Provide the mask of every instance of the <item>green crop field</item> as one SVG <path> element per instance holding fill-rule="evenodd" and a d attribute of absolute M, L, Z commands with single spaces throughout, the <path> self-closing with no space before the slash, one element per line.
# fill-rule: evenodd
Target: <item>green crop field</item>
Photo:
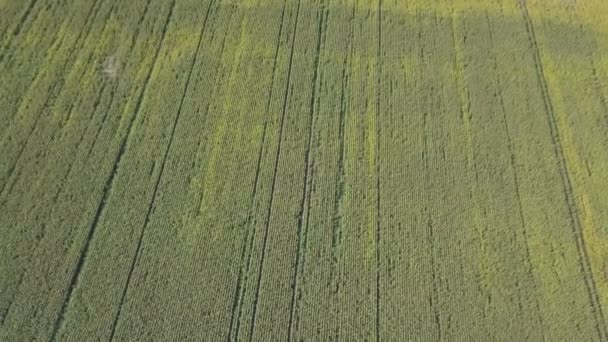
<path fill-rule="evenodd" d="M 0 341 L 557 341 L 608 341 L 608 0 L 0 0 Z"/>

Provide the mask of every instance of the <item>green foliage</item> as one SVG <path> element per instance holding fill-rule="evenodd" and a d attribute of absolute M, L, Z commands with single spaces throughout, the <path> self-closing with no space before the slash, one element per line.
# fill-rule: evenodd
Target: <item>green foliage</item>
<path fill-rule="evenodd" d="M 0 341 L 39 340 L 448 340 L 596 341 L 607 340 L 608 281 L 608 104 L 608 33 L 605 2 L 444 0 L 440 1 L 263 0 L 0 1 Z"/>

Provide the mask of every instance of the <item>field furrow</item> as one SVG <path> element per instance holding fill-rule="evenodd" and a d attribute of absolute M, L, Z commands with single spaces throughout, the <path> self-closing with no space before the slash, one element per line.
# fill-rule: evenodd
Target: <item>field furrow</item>
<path fill-rule="evenodd" d="M 477 0 L 404 1 L 394 0 L 130 0 L 0 0 L 0 195 L 0 341 L 166 340 L 293 341 L 459 341 L 514 340 L 537 341 L 604 341 L 608 340 L 608 51 L 607 5 L 603 1 Z"/>

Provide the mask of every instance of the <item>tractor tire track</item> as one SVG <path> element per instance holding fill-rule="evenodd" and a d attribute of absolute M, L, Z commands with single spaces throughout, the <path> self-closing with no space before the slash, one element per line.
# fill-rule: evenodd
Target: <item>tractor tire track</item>
<path fill-rule="evenodd" d="M 4 192 L 7 184 L 9 183 L 18 164 L 32 135 L 35 131 L 41 118 L 46 109 L 51 107 L 55 103 L 65 84 L 65 79 L 61 79 L 60 83 L 52 85 L 44 104 L 38 113 L 30 129 L 29 129 L 25 139 L 19 148 L 17 154 L 7 172 L 2 179 L 3 184 L 0 193 L 0 198 L 4 196 Z M 91 8 L 87 16 L 86 21 L 92 23 L 79 33 L 70 54 L 66 59 L 61 69 L 64 70 L 73 59 L 90 34 L 92 27 L 101 5 L 94 11 L 97 4 L 101 4 L 102 3 L 98 0 Z M 93 13 L 95 13 L 92 20 L 89 19 Z M 113 8 L 108 12 L 111 13 Z"/>
<path fill-rule="evenodd" d="M 518 4 L 520 8 L 525 24 L 534 61 L 537 76 L 549 127 L 555 155 L 558 161 L 562 185 L 576 243 L 581 267 L 595 322 L 595 326 L 601 340 L 608 340 L 608 332 L 606 326 L 606 321 L 602 310 L 595 280 L 591 267 L 588 253 L 583 234 L 580 218 L 578 214 L 572 181 L 568 172 L 567 164 L 561 143 L 560 135 L 551 98 L 549 92 L 543 68 L 542 60 L 539 49 L 533 23 L 528 11 L 526 0 L 518 0 Z"/>
<path fill-rule="evenodd" d="M 114 160 L 112 169 L 106 180 L 101 198 L 90 226 L 77 263 L 74 271 L 72 274 L 62 306 L 55 321 L 51 336 L 51 341 L 55 341 L 62 325 L 67 310 L 72 298 L 72 294 L 73 290 L 76 286 L 89 250 L 89 245 L 92 240 L 98 224 L 110 195 L 112 186 L 126 148 L 126 146 L 131 137 L 133 125 L 140 113 L 141 106 L 146 96 L 151 76 L 157 65 L 159 54 L 165 38 L 168 24 L 172 16 L 175 4 L 175 0 L 172 4 L 163 28 L 160 40 L 156 50 L 150 70 L 144 82 L 143 89 L 137 101 L 134 112 L 128 124 L 126 133 L 120 143 L 118 152 Z"/>
<path fill-rule="evenodd" d="M 488 268 L 486 264 L 487 250 L 486 242 L 487 236 L 487 220 L 485 212 L 481 207 L 479 195 L 480 191 L 478 187 L 479 181 L 479 171 L 473 147 L 472 136 L 470 121 L 472 117 L 471 108 L 470 92 L 466 83 L 463 57 L 458 45 L 456 22 L 457 17 L 455 9 L 452 3 L 450 10 L 450 22 L 452 33 L 452 39 L 454 54 L 453 61 L 455 85 L 458 95 L 458 108 L 462 124 L 466 133 L 466 147 L 464 148 L 466 159 L 466 164 L 465 168 L 471 173 L 474 178 L 470 180 L 470 190 L 469 194 L 475 214 L 474 225 L 478 235 L 480 252 L 482 256 L 479 276 L 481 277 L 482 292 L 488 299 L 490 295 L 486 284 L 488 284 Z M 483 310 L 484 317 L 489 317 L 489 312 L 488 303 L 485 303 Z M 467 29 L 465 25 L 464 32 L 463 48 L 466 48 Z M 486 331 L 491 331 L 490 323 L 486 321 L 485 324 Z"/>
<path fill-rule="evenodd" d="M 256 169 L 252 193 L 250 200 L 250 211 L 245 226 L 247 229 L 245 236 L 242 243 L 239 272 L 237 278 L 237 282 L 234 293 L 231 314 L 231 318 L 228 333 L 228 340 L 238 340 L 238 333 L 239 323 L 237 319 L 240 315 L 240 310 L 242 303 L 243 288 L 242 284 L 246 281 L 246 273 L 249 269 L 245 263 L 245 256 L 249 250 L 249 255 L 251 255 L 251 245 L 248 250 L 247 248 L 250 237 L 256 233 L 250 231 L 253 219 L 253 209 L 256 197 L 256 191 L 258 184 L 262 158 L 265 144 L 267 124 L 265 121 L 262 136 L 258 153 Z M 236 329 L 233 334 L 233 328 L 236 323 Z"/>
<path fill-rule="evenodd" d="M 381 331 L 381 296 L 380 285 L 381 281 L 380 272 L 380 249 L 381 235 L 380 230 L 381 226 L 380 207 L 380 191 L 381 187 L 380 176 L 380 128 L 381 98 L 382 76 L 382 0 L 378 0 L 378 9 L 377 28 L 378 32 L 377 59 L 377 70 L 376 123 L 375 153 L 376 181 L 376 233 L 375 240 L 376 246 L 375 250 L 376 264 L 376 310 L 375 314 L 376 332 L 376 341 L 380 341 Z"/>
<path fill-rule="evenodd" d="M 345 57 L 342 73 L 342 86 L 340 100 L 340 106 L 338 126 L 338 138 L 339 142 L 338 163 L 338 169 L 336 175 L 336 190 L 334 196 L 332 238 L 332 268 L 331 273 L 332 283 L 332 287 L 335 286 L 335 295 L 339 298 L 340 288 L 339 276 L 340 278 L 339 261 L 341 252 L 340 248 L 342 243 L 342 212 L 345 177 L 345 167 L 344 163 L 345 153 L 345 128 L 346 112 L 345 89 L 347 86 L 346 67 L 347 57 Z M 337 321 L 334 339 L 339 341 L 340 333 L 340 326 L 339 322 L 340 312 L 340 307 L 336 305 L 334 314 Z"/>
<path fill-rule="evenodd" d="M 317 41 L 315 53 L 314 68 L 314 72 L 312 82 L 312 91 L 309 108 L 309 131 L 304 163 L 305 165 L 305 171 L 303 181 L 303 191 L 298 218 L 296 257 L 292 287 L 292 296 L 290 306 L 290 316 L 288 326 L 288 340 L 293 340 L 297 324 L 294 329 L 294 322 L 298 305 L 297 294 L 300 290 L 299 285 L 299 279 L 300 275 L 303 271 L 304 260 L 306 252 L 310 210 L 310 199 L 312 195 L 312 177 L 314 161 L 310 161 L 311 150 L 313 149 L 313 134 L 315 126 L 315 114 L 319 112 L 319 100 L 316 96 L 320 86 L 320 58 L 324 42 L 324 26 L 326 25 L 325 4 L 323 1 L 319 13 L 319 19 L 317 31 Z"/>
<path fill-rule="evenodd" d="M 59 185 L 59 189 L 55 195 L 54 195 L 50 205 L 52 208 L 56 203 L 58 198 L 63 191 L 64 186 L 71 173 L 72 173 L 73 167 L 76 162 L 75 157 L 70 163 L 67 170 L 64 174 Z M 92 118 L 91 116 L 85 128 L 76 145 L 76 150 L 78 150 L 82 142 L 87 135 L 86 132 L 88 132 Z M 94 113 L 96 112 L 106 87 L 105 83 L 97 97 L 94 104 L 92 112 Z M 104 114 L 100 123 L 101 127 L 103 125 L 110 110 L 106 110 Z M 110 97 L 110 104 L 112 103 L 114 98 L 115 93 L 112 89 Z"/>
<path fill-rule="evenodd" d="M 20 174 L 18 171 L 15 177 L 14 176 L 15 181 L 5 183 L 1 193 L 0 191 L 0 200 L 4 195 L 8 196 L 4 200 L 0 202 L 0 205 L 4 205 L 9 195 L 12 191 Z M 29 247 L 32 250 L 36 250 L 39 244 L 46 235 L 47 224 L 43 224 L 41 230 L 35 235 L 33 245 Z M 19 277 L 16 288 L 18 289 L 22 286 L 24 279 L 24 275 L 28 268 L 24 268 Z M 94 106 L 94 111 L 95 111 L 106 85 L 104 84 L 99 91 Z M 9 301 L 9 302 L 5 310 L 4 318 L 8 317 L 14 300 L 14 298 Z M 62 191 L 62 186 L 60 186 L 55 195 L 52 196 L 51 206 L 54 205 L 59 195 Z M 90 66 L 92 59 L 92 53 L 91 55 L 85 64 Z M 34 130 L 33 128 L 27 138 L 28 142 Z M 84 132 L 77 145 L 79 146 L 84 137 Z M 54 130 L 50 140 L 53 141 L 56 131 Z M 73 103 L 69 108 L 69 112 L 73 111 L 74 107 Z M 71 161 L 69 169 L 71 170 L 72 165 L 74 164 L 74 160 Z M 19 157 L 25 148 L 25 144 L 20 151 Z M 62 183 L 67 179 L 67 173 L 63 178 Z M 44 107 L 41 112 L 47 107 L 46 103 Z M 13 171 L 16 165 L 17 164 L 13 165 Z M 10 183 L 7 189 L 6 187 L 5 186 Z M 78 94 L 80 94 L 80 90 L 79 88 Z M 41 114 L 38 119 L 43 116 Z M 83 74 L 79 77 L 82 78 Z M 4 193 L 5 189 L 7 193 Z M 50 96 L 47 101 L 50 99 Z M 29 262 L 29 260 L 25 262 Z"/>
<path fill-rule="evenodd" d="M 524 246 L 527 268 L 527 272 L 534 285 L 535 290 L 539 291 L 539 285 L 534 272 L 527 231 L 529 227 L 524 216 L 523 206 L 520 191 L 519 179 L 516 167 L 516 159 L 510 129 L 507 118 L 507 112 L 505 106 L 503 92 L 503 83 L 499 69 L 495 53 L 492 53 L 492 59 L 493 67 L 496 78 L 500 104 L 502 113 L 502 118 L 507 140 L 507 146 L 510 157 L 510 168 L 512 172 L 516 197 L 518 205 L 518 213 L 524 239 Z M 534 302 L 538 317 L 538 323 L 541 328 L 542 341 L 546 341 L 545 334 L 545 326 L 542 315 L 539 299 L 535 295 Z M 495 42 L 493 36 L 492 26 L 490 18 L 486 10 L 485 14 L 491 45 L 491 51 L 495 52 Z"/>
<path fill-rule="evenodd" d="M 342 71 L 338 135 L 339 137 L 338 168 L 336 176 L 336 192 L 334 202 L 334 211 L 332 241 L 332 259 L 333 263 L 332 272 L 332 278 L 335 283 L 335 295 L 339 299 L 340 289 L 340 271 L 339 264 L 341 252 L 342 236 L 342 214 L 343 198 L 345 191 L 345 170 L 346 140 L 345 133 L 346 125 L 347 103 L 348 103 L 346 90 L 349 86 L 349 80 L 347 74 L 347 70 L 350 66 L 350 60 L 352 59 L 354 47 L 352 43 L 354 35 L 354 29 L 350 25 L 348 44 L 347 48 L 348 54 L 344 57 Z M 335 306 L 335 316 L 337 321 L 334 339 L 339 340 L 341 328 L 339 304 Z M 355 19 L 355 7 L 353 7 L 351 20 Z"/>
<path fill-rule="evenodd" d="M 17 24 L 13 30 L 12 30 L 11 34 L 5 43 L 0 52 L 0 64 L 2 63 L 6 55 L 6 51 L 13 42 L 15 38 L 17 38 L 20 34 L 24 24 L 29 18 L 31 14 L 34 7 L 39 0 L 31 0 L 30 2 L 21 16 Z M 3 32 L 2 35 L 3 37 L 5 32 Z"/>
<path fill-rule="evenodd" d="M 279 162 L 281 154 L 281 146 L 285 123 L 285 118 L 287 110 L 288 98 L 291 81 L 291 74 L 293 63 L 293 59 L 295 48 L 295 43 L 297 36 L 297 31 L 301 2 L 301 0 L 298 0 L 297 8 L 290 54 L 287 76 L 287 81 L 284 95 L 280 125 L 277 151 L 274 165 L 274 169 L 272 181 L 270 198 L 267 212 L 264 235 L 257 282 L 249 334 L 249 341 L 253 340 L 253 335 L 255 328 L 255 324 L 257 313 L 257 307 L 259 300 L 259 295 L 263 271 L 264 262 L 266 253 L 268 236 L 273 203 L 277 177 Z"/>
<path fill-rule="evenodd" d="M 147 210 L 144 222 L 138 240 L 135 252 L 131 262 L 124 288 L 123 289 L 117 311 L 111 325 L 109 341 L 112 341 L 115 335 L 117 324 L 121 314 L 123 306 L 135 266 L 140 256 L 141 248 L 146 229 L 149 223 L 151 213 L 158 194 L 159 185 L 163 175 L 165 166 L 175 135 L 176 128 L 182 113 L 183 105 L 191 83 L 191 77 L 202 45 L 203 37 L 208 20 L 209 14 L 214 2 L 215 1 L 211 0 L 208 6 L 200 33 L 198 39 L 197 45 L 189 70 L 184 89 L 176 115 L 172 125 L 170 137 L 161 162 L 159 172 L 153 191 L 152 198 Z M 167 21 L 163 30 L 163 38 L 164 38 L 167 26 L 172 15 L 176 2 L 173 1 Z"/>
<path fill-rule="evenodd" d="M 437 265 L 437 261 L 435 257 L 436 243 L 435 245 L 434 227 L 431 213 L 426 203 L 424 206 L 424 216 L 426 217 L 427 239 L 427 248 L 429 248 L 431 273 L 431 283 L 432 285 L 431 294 L 429 298 L 429 306 L 431 309 L 438 341 L 443 341 L 443 334 L 441 314 L 441 310 L 439 306 L 439 297 L 440 291 L 438 283 L 438 275 L 439 271 Z M 424 112 L 423 119 L 423 147 L 422 156 L 425 173 L 423 178 L 428 187 L 430 180 L 428 177 L 431 171 L 429 165 L 428 128 L 428 114 Z"/>
<path fill-rule="evenodd" d="M 38 81 L 45 70 L 44 66 L 46 65 L 45 60 L 50 59 L 52 65 L 53 57 L 62 47 L 67 50 L 69 50 L 70 55 L 65 59 L 63 70 L 67 66 L 75 51 L 79 51 L 81 49 L 78 45 L 80 40 L 82 39 L 81 46 L 87 39 L 98 15 L 102 4 L 106 0 L 96 0 L 91 6 L 84 19 L 84 26 L 80 30 L 72 46 L 64 47 L 62 45 L 65 38 L 66 40 L 66 33 L 61 30 L 57 33 L 51 42 L 42 60 L 39 64 L 39 68 L 36 68 L 28 89 L 25 90 L 31 89 L 34 85 L 38 84 Z M 15 108 L 19 109 L 24 100 L 24 96 L 22 95 L 16 99 Z M 69 23 L 65 26 L 69 26 L 76 16 L 70 18 Z M 52 88 L 48 91 L 51 93 L 56 88 Z M 5 65 L 0 64 L 0 71 Z M 10 60 L 6 62 L 7 65 L 12 61 Z M 52 95 L 48 93 L 48 97 L 52 97 Z"/>
<path fill-rule="evenodd" d="M 255 228 L 255 222 L 253 218 L 253 214 L 255 203 L 263 153 L 266 140 L 268 117 L 271 101 L 274 91 L 274 84 L 276 76 L 276 70 L 281 37 L 283 30 L 285 10 L 288 0 L 284 0 L 275 50 L 270 88 L 267 102 L 265 108 L 265 117 L 260 149 L 259 148 L 258 157 L 252 195 L 250 205 L 251 208 L 247 224 L 248 229 L 245 237 L 244 244 L 248 242 L 247 260 L 245 264 L 245 244 L 241 257 L 240 266 L 235 292 L 230 321 L 228 339 L 237 341 L 239 334 L 243 300 L 245 289 L 241 284 L 246 282 L 250 268 L 253 245 L 256 233 Z"/>
<path fill-rule="evenodd" d="M 85 156 L 84 160 L 88 160 L 99 135 L 113 106 L 116 93 L 118 89 L 118 83 L 114 83 L 114 86 L 110 88 L 110 99 L 107 108 L 104 112 L 89 149 Z M 77 150 L 86 136 L 93 118 L 97 112 L 103 94 L 108 84 L 105 81 L 100 91 L 99 92 L 92 109 L 86 126 L 76 145 L 76 150 Z M 66 173 L 65 172 L 60 183 L 59 190 L 53 198 L 51 202 L 51 206 L 52 208 L 63 191 L 65 183 L 72 172 L 75 160 L 72 160 Z M 148 0 L 133 35 L 134 38 L 130 46 L 127 50 L 132 54 L 135 43 L 135 38 L 139 36 L 141 24 L 147 15 L 151 0 Z"/>

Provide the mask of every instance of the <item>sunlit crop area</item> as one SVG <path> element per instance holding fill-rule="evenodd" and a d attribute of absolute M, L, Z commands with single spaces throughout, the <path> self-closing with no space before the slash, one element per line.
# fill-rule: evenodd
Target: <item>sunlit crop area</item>
<path fill-rule="evenodd" d="M 337 341 L 608 341 L 608 2 L 601 0 L 196 0 L 0 0 L 0 341 Z"/>

